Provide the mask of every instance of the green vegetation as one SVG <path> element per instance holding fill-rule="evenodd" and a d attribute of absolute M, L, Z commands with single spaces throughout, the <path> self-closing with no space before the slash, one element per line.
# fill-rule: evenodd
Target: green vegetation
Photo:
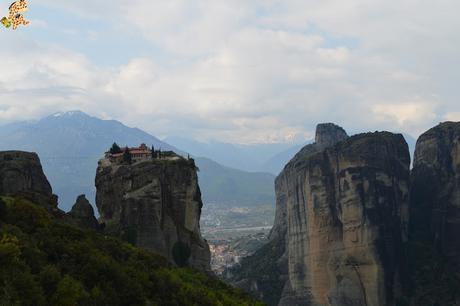
<path fill-rule="evenodd" d="M 130 153 L 128 148 L 126 147 L 123 153 L 123 161 L 128 164 L 131 164 L 132 162 L 132 157 L 131 153 Z"/>
<path fill-rule="evenodd" d="M 410 250 L 409 258 L 413 259 L 410 263 L 411 272 L 413 276 L 412 283 L 412 288 L 410 288 L 407 300 L 413 301 L 411 305 L 430 306 L 457 305 L 456 304 L 460 297 L 460 276 L 459 272 L 453 269 L 454 264 L 448 260 L 446 256 L 439 252 L 433 249 L 431 245 L 427 243 L 414 243 L 410 246 Z"/>
<path fill-rule="evenodd" d="M 110 148 L 110 153 L 113 154 L 122 153 L 122 151 L 118 144 L 115 142 L 114 144 L 113 142 L 111 149 Z"/>
<path fill-rule="evenodd" d="M 268 240 L 267 236 L 269 232 L 268 230 L 265 232 L 259 232 L 243 236 L 230 240 L 229 247 L 239 253 L 248 253 L 252 254 L 267 244 Z"/>
<path fill-rule="evenodd" d="M 234 277 L 228 281 L 237 282 L 246 279 L 257 281 L 258 287 L 258 291 L 264 293 L 263 300 L 269 305 L 277 305 L 281 297 L 284 284 L 283 277 L 283 271 L 280 270 L 278 260 L 281 258 L 285 251 L 285 243 L 277 238 L 270 241 L 258 250 L 252 255 L 243 259 L 240 265 L 230 268 L 230 274 L 234 276 Z"/>
<path fill-rule="evenodd" d="M 0 305 L 57 305 L 61 306 L 86 305 L 243 305 L 261 305 L 237 290 L 232 288 L 213 277 L 188 269 L 171 267 L 163 257 L 135 247 L 120 240 L 89 231 L 83 231 L 68 225 L 56 219 L 43 209 L 26 200 L 17 198 L 0 198 Z"/>
<path fill-rule="evenodd" d="M 222 166 L 209 159 L 203 158 L 196 158 L 196 165 L 200 168 L 199 179 L 203 194 L 203 202 L 208 203 L 218 203 L 225 207 L 234 206 L 255 206 L 270 203 L 275 203 L 275 199 L 274 184 L 275 176 L 268 173 L 246 172 Z"/>

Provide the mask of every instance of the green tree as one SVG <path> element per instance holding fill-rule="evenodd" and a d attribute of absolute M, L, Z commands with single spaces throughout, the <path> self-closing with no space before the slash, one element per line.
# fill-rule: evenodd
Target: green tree
<path fill-rule="evenodd" d="M 131 153 L 130 153 L 128 148 L 126 147 L 123 154 L 123 161 L 129 164 L 133 163 L 132 162 L 132 157 Z"/>
<path fill-rule="evenodd" d="M 50 265 L 46 265 L 39 274 L 38 278 L 43 289 L 45 296 L 49 299 L 56 290 L 58 285 L 61 278 L 61 275 L 59 271 L 56 266 Z"/>
<path fill-rule="evenodd" d="M 156 158 L 156 154 L 154 146 L 152 145 L 151 149 L 151 153 L 152 159 L 155 159 Z"/>
<path fill-rule="evenodd" d="M 83 301 L 89 297 L 88 293 L 84 289 L 81 283 L 70 276 L 66 275 L 58 284 L 57 289 L 52 298 L 52 305 L 61 306 L 72 306 L 80 304 Z"/>
<path fill-rule="evenodd" d="M 110 152 L 111 154 L 115 154 L 122 153 L 122 149 L 120 148 L 116 142 L 115 141 L 112 145 L 111 149 L 110 147 Z"/>

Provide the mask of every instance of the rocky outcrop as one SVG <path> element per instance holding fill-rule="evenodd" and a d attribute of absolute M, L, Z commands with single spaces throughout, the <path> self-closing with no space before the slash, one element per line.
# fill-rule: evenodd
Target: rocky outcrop
<path fill-rule="evenodd" d="M 460 234 L 460 122 L 444 122 L 421 135 L 417 142 L 411 178 L 411 208 L 410 221 L 411 261 L 415 263 L 415 271 L 413 271 L 413 277 L 415 289 L 414 305 L 456 305 L 460 304 L 460 296 L 459 292 L 460 284 L 460 242 L 458 238 Z"/>
<path fill-rule="evenodd" d="M 407 236 L 408 201 L 409 189 L 409 169 L 410 159 L 407 144 L 402 136 L 384 132 L 356 135 L 318 152 L 312 147 L 303 149 L 285 168 L 277 179 L 277 185 L 285 187 L 277 190 L 278 195 L 284 195 L 286 210 L 288 266 L 290 275 L 279 305 L 393 305 L 400 291 L 400 271 L 403 259 L 401 252 L 403 243 Z M 331 144 L 328 137 L 322 137 L 326 143 Z M 345 138 L 344 133 L 339 133 L 339 138 Z"/>
<path fill-rule="evenodd" d="M 422 239 L 433 242 L 434 247 L 439 251 L 460 263 L 460 242 L 457 238 L 460 233 L 460 123 L 445 122 L 421 135 L 417 142 L 414 160 L 414 167 L 412 173 L 412 212 L 414 216 L 413 226 Z"/>
<path fill-rule="evenodd" d="M 278 177 L 275 182 L 276 198 L 276 212 L 274 225 L 271 231 L 268 244 L 260 249 L 253 255 L 243 260 L 240 266 L 231 269 L 227 275 L 227 281 L 243 289 L 258 298 L 262 299 L 269 305 L 277 305 L 283 295 L 284 304 L 289 305 L 294 302 L 295 297 L 290 293 L 291 289 L 288 281 L 288 210 L 289 190 L 288 181 L 284 178 L 289 171 L 285 170 Z M 324 123 L 317 126 L 316 131 L 315 143 L 308 145 L 301 149 L 291 161 L 290 165 L 300 165 L 311 156 L 348 138 L 347 134 L 343 128 L 332 123 Z"/>
<path fill-rule="evenodd" d="M 332 123 L 323 123 L 318 125 L 316 129 L 315 141 L 314 145 L 317 151 L 320 151 L 327 148 L 335 145 L 335 144 L 348 138 L 348 136 L 346 132 L 343 128 Z"/>
<path fill-rule="evenodd" d="M 0 153 L 0 195 L 11 196 L 19 196 L 27 199 L 52 211 L 58 211 L 57 204 L 57 196 L 53 195 L 51 187 L 43 171 L 38 155 L 33 153 L 18 151 L 4 151 Z"/>
<path fill-rule="evenodd" d="M 172 158 L 162 159 L 150 159 L 129 165 L 113 163 L 107 159 L 102 159 L 99 163 L 96 176 L 96 204 L 99 210 L 101 223 L 105 223 L 106 231 L 114 233 L 137 246 L 162 254 L 172 262 L 180 266 L 188 265 L 201 270 L 210 270 L 210 253 L 208 244 L 201 236 L 199 223 L 202 205 L 195 164 L 192 160 L 186 160 L 177 156 Z"/>
<path fill-rule="evenodd" d="M 69 223 L 82 229 L 98 231 L 100 227 L 98 222 L 94 214 L 94 210 L 92 206 L 88 200 L 87 200 L 85 195 L 81 195 L 77 197 L 76 203 L 73 206 L 70 212 L 66 214 L 66 219 Z"/>

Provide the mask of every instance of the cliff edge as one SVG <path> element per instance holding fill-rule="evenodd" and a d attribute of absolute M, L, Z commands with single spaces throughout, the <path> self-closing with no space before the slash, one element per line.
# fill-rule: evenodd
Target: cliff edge
<path fill-rule="evenodd" d="M 57 204 L 57 196 L 53 195 L 51 186 L 44 173 L 42 167 L 39 157 L 36 153 L 17 151 L 2 151 L 0 154 L 0 195 L 11 196 L 17 196 L 25 198 L 53 212 L 58 212 Z"/>
<path fill-rule="evenodd" d="M 189 266 L 206 271 L 210 271 L 210 253 L 208 244 L 201 236 L 199 224 L 202 205 L 200 189 L 198 185 L 197 170 L 193 160 L 187 160 L 174 154 L 160 158 L 149 158 L 129 164 L 116 161 L 106 158 L 100 160 L 95 181 L 97 190 L 96 203 L 100 213 L 100 222 L 105 224 L 105 230 L 119 236 L 135 245 L 161 254 L 179 266 Z"/>
<path fill-rule="evenodd" d="M 403 243 L 407 238 L 408 209 L 409 201 L 409 169 L 410 159 L 407 145 L 402 135 L 381 132 L 356 135 L 338 143 L 317 153 L 299 154 L 288 164 L 277 180 L 277 185 L 285 187 L 277 189 L 277 194 L 284 194 L 287 227 L 288 279 L 279 305 L 394 305 L 397 297 L 401 294 L 401 272 L 404 258 L 402 253 Z"/>

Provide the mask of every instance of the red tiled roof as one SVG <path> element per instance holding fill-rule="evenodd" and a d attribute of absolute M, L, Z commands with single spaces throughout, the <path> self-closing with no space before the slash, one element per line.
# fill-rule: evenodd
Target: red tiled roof
<path fill-rule="evenodd" d="M 151 150 L 144 144 L 142 144 L 138 147 L 128 148 L 129 152 L 132 154 L 142 154 L 149 155 L 151 154 Z M 119 153 L 111 154 L 108 152 L 105 153 L 109 153 L 111 157 L 121 157 L 124 153 L 124 152 Z M 126 148 L 122 148 L 123 152 Z"/>
<path fill-rule="evenodd" d="M 130 148 L 129 151 L 131 154 L 149 154 L 152 152 L 148 150 L 143 150 L 138 148 Z"/>

